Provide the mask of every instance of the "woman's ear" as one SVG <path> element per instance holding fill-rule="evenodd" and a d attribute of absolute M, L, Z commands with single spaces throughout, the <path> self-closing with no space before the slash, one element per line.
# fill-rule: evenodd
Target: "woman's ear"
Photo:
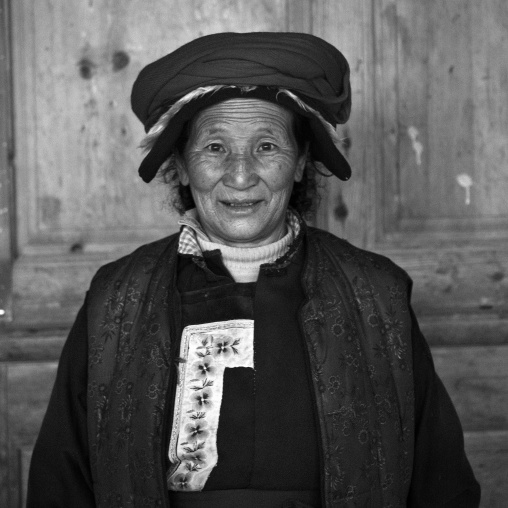
<path fill-rule="evenodd" d="M 296 169 L 294 179 L 295 182 L 299 182 L 302 180 L 306 165 L 308 157 L 309 151 L 309 142 L 307 142 L 305 148 L 302 152 L 298 157 L 296 165 Z"/>
<path fill-rule="evenodd" d="M 183 157 L 180 154 L 176 153 L 174 154 L 175 160 L 175 164 L 177 173 L 181 184 L 185 186 L 189 185 L 189 178 L 187 169 L 185 161 Z"/>

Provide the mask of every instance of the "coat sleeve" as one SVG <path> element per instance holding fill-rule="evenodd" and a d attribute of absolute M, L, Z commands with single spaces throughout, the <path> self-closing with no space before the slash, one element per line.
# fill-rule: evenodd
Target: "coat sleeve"
<path fill-rule="evenodd" d="M 51 508 L 72 506 L 76 508 L 95 507 L 89 460 L 86 411 L 87 399 L 87 336 L 86 301 L 79 312 L 62 351 L 55 382 L 48 407 L 33 453 L 30 468 L 28 488 L 27 508 Z"/>
<path fill-rule="evenodd" d="M 416 508 L 430 507 L 463 508 L 478 508 L 480 501 L 480 487 L 474 475 L 465 453 L 462 427 L 452 402 L 442 382 L 436 373 L 429 347 L 418 326 L 416 319 L 413 313 L 413 355 L 415 394 L 415 453 L 413 473 L 407 507 Z"/>

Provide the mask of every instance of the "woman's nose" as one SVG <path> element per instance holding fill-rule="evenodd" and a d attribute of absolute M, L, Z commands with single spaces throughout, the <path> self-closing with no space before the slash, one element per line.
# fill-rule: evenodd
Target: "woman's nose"
<path fill-rule="evenodd" d="M 223 183 L 227 186 L 239 189 L 243 189 L 248 188 L 258 183 L 259 177 L 256 171 L 256 162 L 251 154 L 231 154 L 226 161 L 226 168 L 223 179 Z"/>

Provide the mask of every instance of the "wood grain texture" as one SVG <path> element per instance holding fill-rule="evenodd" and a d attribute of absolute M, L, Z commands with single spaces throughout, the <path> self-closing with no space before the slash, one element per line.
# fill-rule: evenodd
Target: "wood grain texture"
<path fill-rule="evenodd" d="M 132 82 L 141 65 L 136 59 L 136 41 L 131 41 L 125 23 L 132 22 L 128 5 L 107 6 L 107 2 L 48 2 L 16 2 L 12 17 L 16 28 L 14 42 L 14 75 L 18 133 L 17 178 L 19 183 L 18 210 L 20 218 L 20 247 L 30 243 L 64 242 L 68 244 L 101 242 L 100 231 L 128 230 L 133 239 L 144 228 L 157 225 L 168 227 L 168 214 L 160 207 L 161 194 L 158 198 L 153 190 L 137 182 L 136 165 L 141 159 L 136 147 L 142 135 L 142 128 L 129 110 L 128 98 Z M 122 69 L 114 69 L 113 58 L 117 51 L 124 51 L 130 63 Z"/>
<path fill-rule="evenodd" d="M 338 131 L 344 142 L 342 150 L 351 163 L 353 176 L 349 182 L 343 182 L 334 177 L 321 179 L 323 198 L 317 219 L 317 225 L 360 246 L 365 246 L 373 235 L 373 216 L 375 209 L 373 205 L 374 187 L 374 172 L 371 148 L 374 142 L 374 129 L 371 73 L 373 64 L 372 45 L 372 24 L 370 0 L 352 0 L 337 2 L 330 0 L 323 0 L 313 3 L 313 33 L 323 38 L 338 48 L 347 58 L 351 68 L 352 108 L 351 117 L 345 126 L 339 126 Z"/>
<path fill-rule="evenodd" d="M 472 51 L 471 62 L 473 73 L 472 92 L 474 99 L 474 142 L 473 146 L 476 166 L 474 195 L 483 216 L 497 216 L 502 214 L 506 221 L 508 210 L 507 190 L 508 186 L 508 150 L 506 141 L 508 137 L 508 59 L 504 57 L 508 52 L 508 2 L 501 0 L 494 0 L 475 2 L 471 0 Z"/>
<path fill-rule="evenodd" d="M 11 93 L 10 68 L 11 64 L 10 57 L 10 43 L 9 39 L 10 29 L 8 22 L 9 17 L 7 0 L 0 0 L 0 323 L 10 321 L 11 314 L 12 272 L 11 274 L 13 247 L 12 242 L 12 231 L 14 211 L 13 206 L 13 184 L 11 160 L 13 151 Z"/>
<path fill-rule="evenodd" d="M 400 216 L 401 196 L 400 183 L 398 177 L 399 159 L 401 136 L 399 130 L 399 104 L 398 100 L 399 74 L 398 55 L 397 4 L 396 0 L 381 0 L 377 2 L 372 2 L 373 12 L 373 44 L 375 48 L 375 53 L 372 71 L 372 76 L 374 83 L 372 99 L 374 106 L 375 116 L 373 120 L 375 127 L 374 145 L 372 149 L 374 153 L 373 163 L 375 192 L 372 200 L 365 205 L 375 207 L 371 227 L 375 234 L 370 236 L 370 248 L 387 233 L 392 231 L 396 225 L 396 219 Z"/>
<path fill-rule="evenodd" d="M 312 9 L 314 1 L 312 0 L 299 0 L 295 1 L 289 0 L 286 3 L 286 8 L 287 30 L 297 32 L 312 33 L 313 21 Z"/>
<path fill-rule="evenodd" d="M 14 270 L 14 277 L 15 283 L 13 297 L 13 326 L 30 327 L 59 326 L 72 324 L 77 313 L 83 302 L 91 280 L 96 271 L 107 260 L 102 256 L 75 255 L 77 256 L 31 257 L 26 256 L 17 260 Z"/>
<path fill-rule="evenodd" d="M 30 465 L 33 449 L 33 447 L 24 447 L 18 450 L 18 458 L 20 466 L 19 481 L 19 494 L 20 506 L 24 507 L 26 506 L 29 471 Z"/>
<path fill-rule="evenodd" d="M 7 368 L 6 364 L 0 363 L 0 506 L 8 507 L 9 506 L 9 432 L 8 401 L 8 389 Z"/>
<path fill-rule="evenodd" d="M 429 180 L 428 173 L 429 163 L 428 141 L 429 131 L 433 128 L 429 125 L 428 110 L 429 99 L 427 74 L 429 58 L 428 54 L 429 44 L 428 15 L 429 3 L 405 1 L 386 3 L 381 14 L 381 21 L 385 26 L 390 38 L 386 49 L 389 57 L 393 58 L 392 63 L 384 57 L 382 61 L 382 67 L 395 67 L 389 71 L 391 79 L 387 92 L 393 96 L 388 107 L 393 108 L 389 112 L 391 123 L 391 130 L 386 140 L 388 149 L 393 151 L 394 167 L 387 166 L 382 169 L 387 192 L 383 195 L 383 211 L 391 229 L 401 216 L 426 215 L 432 193 L 432 184 Z M 380 106 L 384 115 L 384 105 Z M 415 147 L 421 152 L 416 153 Z"/>
<path fill-rule="evenodd" d="M 384 224 L 378 230 L 380 240 L 397 241 L 397 237 L 386 238 L 384 234 L 400 231 L 400 244 L 470 242 L 507 238 L 508 203 L 505 197 L 508 190 L 507 154 L 505 143 L 508 125 L 507 92 L 508 61 L 496 56 L 506 53 L 508 46 L 506 31 L 508 8 L 505 0 L 489 0 L 480 4 L 471 0 L 433 0 L 428 2 L 383 0 L 373 3 L 376 27 L 376 83 L 379 90 L 375 98 L 381 139 L 379 156 L 380 170 L 383 176 L 382 213 Z M 470 184 L 459 183 L 460 178 L 470 178 Z"/>
<path fill-rule="evenodd" d="M 56 374 L 57 362 L 21 363 L 12 363 L 7 366 L 8 396 L 8 427 L 9 431 L 8 442 L 9 458 L 8 465 L 9 477 L 8 488 L 10 504 L 1 506 L 19 507 L 19 500 L 23 490 L 21 486 L 20 473 L 22 469 L 20 462 L 20 451 L 33 448 L 46 410 Z"/>
<path fill-rule="evenodd" d="M 0 362 L 54 362 L 59 360 L 63 346 L 67 337 L 68 329 L 42 331 L 43 330 L 19 330 L 5 331 L 0 342 Z"/>
<path fill-rule="evenodd" d="M 396 250 L 392 249 L 380 250 L 408 272 L 414 282 L 413 287 L 412 302 L 418 317 L 431 316 L 458 316 L 463 315 L 466 319 L 469 314 L 482 315 L 504 319 L 508 316 L 508 251 L 493 247 L 489 249 L 483 248 L 472 249 L 468 248 L 416 249 Z"/>
<path fill-rule="evenodd" d="M 432 349 L 436 370 L 447 389 L 460 417 L 464 430 L 469 431 L 479 431 L 508 430 L 508 345 L 502 346 L 454 347 L 437 347 Z"/>
<path fill-rule="evenodd" d="M 473 145 L 473 121 L 474 99 L 471 88 L 474 69 L 470 66 L 471 58 L 471 45 L 473 33 L 471 23 L 471 1 L 455 0 L 438 1 L 434 0 L 427 11 L 428 59 L 425 74 L 418 76 L 426 84 L 428 101 L 427 105 L 428 141 L 426 148 L 429 162 L 427 169 L 427 177 L 430 183 L 426 206 L 417 214 L 411 211 L 411 203 L 406 204 L 404 217 L 415 217 L 415 222 L 422 218 L 450 217 L 480 219 L 482 214 L 476 204 L 475 189 L 471 189 L 473 196 L 469 205 L 466 200 L 466 189 L 458 185 L 456 178 L 461 174 L 466 174 L 476 181 L 476 172 Z M 401 167 L 401 179 L 409 179 L 406 185 L 412 186 L 411 175 Z"/>
<path fill-rule="evenodd" d="M 508 500 L 508 483 L 507 479 L 508 465 L 508 431 L 481 432 L 469 432 L 465 433 L 465 444 L 466 452 L 476 476 L 482 487 L 482 496 L 480 508 L 505 508 Z"/>
<path fill-rule="evenodd" d="M 491 314 L 471 313 L 467 315 L 461 314 L 438 316 L 434 315 L 430 316 L 425 316 L 419 320 L 420 327 L 429 344 L 433 346 L 457 346 L 464 345 L 475 346 L 488 344 L 489 345 L 499 345 L 508 344 L 508 319 Z"/>

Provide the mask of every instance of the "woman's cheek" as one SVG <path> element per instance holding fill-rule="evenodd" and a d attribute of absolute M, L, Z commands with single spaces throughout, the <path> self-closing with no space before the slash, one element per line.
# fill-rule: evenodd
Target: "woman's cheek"
<path fill-rule="evenodd" d="M 203 190 L 211 189 L 221 178 L 221 173 L 218 169 L 217 161 L 211 161 L 206 159 L 204 160 L 196 161 L 191 168 L 193 168 L 190 174 L 190 185 Z"/>
<path fill-rule="evenodd" d="M 286 189 L 291 190 L 294 180 L 295 169 L 292 158 L 280 155 L 269 170 L 270 186 L 273 191 L 285 190 Z"/>

